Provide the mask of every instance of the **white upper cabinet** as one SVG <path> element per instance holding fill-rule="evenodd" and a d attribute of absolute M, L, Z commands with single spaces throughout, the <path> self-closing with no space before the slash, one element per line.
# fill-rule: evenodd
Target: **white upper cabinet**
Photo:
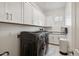
<path fill-rule="evenodd" d="M 24 3 L 20 2 L 0 2 L 0 21 L 6 22 L 6 21 L 10 23 L 12 22 L 13 23 L 28 24 L 31 25 L 44 26 L 45 21 L 45 17 L 43 13 L 42 14 L 41 10 L 38 10 L 40 9 L 34 6 L 36 5 L 32 5 L 34 4 L 28 2 Z"/>
<path fill-rule="evenodd" d="M 8 13 L 5 12 L 5 2 L 0 2 L 0 21 L 8 21 Z"/>
<path fill-rule="evenodd" d="M 38 12 L 37 16 L 38 14 L 38 20 L 37 18 L 38 22 L 38 25 L 41 26 L 42 26 L 42 17 L 40 16 L 42 16 L 40 11 L 38 10 L 37 14 Z"/>
<path fill-rule="evenodd" d="M 39 10 L 35 8 L 33 8 L 33 24 L 36 25 L 40 26 L 44 26 L 44 22 L 45 24 L 44 20 L 45 20 L 43 13 Z"/>
<path fill-rule="evenodd" d="M 41 12 L 39 12 L 39 22 L 40 26 L 44 26 L 45 24 L 45 15 Z"/>
<path fill-rule="evenodd" d="M 8 17 L 9 21 L 16 23 L 22 23 L 22 18 L 21 20 L 22 16 L 22 3 L 20 2 L 6 2 L 6 8 L 5 6 L 6 12 L 7 13 L 10 15 Z"/>
<path fill-rule="evenodd" d="M 32 17 L 33 19 L 33 9 L 30 3 L 24 3 L 24 24 L 32 24 L 32 19 L 33 21 Z"/>
<path fill-rule="evenodd" d="M 39 25 L 39 14 L 37 9 L 35 8 L 33 8 L 33 24 L 35 25 Z"/>

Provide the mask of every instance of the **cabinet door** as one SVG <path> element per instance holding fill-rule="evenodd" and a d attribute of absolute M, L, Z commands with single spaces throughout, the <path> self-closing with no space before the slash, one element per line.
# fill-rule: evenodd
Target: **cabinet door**
<path fill-rule="evenodd" d="M 37 9 L 35 8 L 33 8 L 33 24 L 35 25 L 39 25 L 39 14 Z"/>
<path fill-rule="evenodd" d="M 0 21 L 4 21 L 8 19 L 5 18 L 7 18 L 7 14 L 5 12 L 5 3 L 4 2 L 0 2 Z"/>
<path fill-rule="evenodd" d="M 43 23 L 42 19 L 42 15 L 40 11 L 38 11 L 38 16 L 39 26 L 42 26 L 42 21 Z"/>
<path fill-rule="evenodd" d="M 24 3 L 24 24 L 32 24 L 32 19 L 33 15 L 32 11 L 33 13 L 33 9 L 30 3 Z"/>
<path fill-rule="evenodd" d="M 46 18 L 45 20 L 45 16 L 44 13 L 42 17 L 44 18 L 42 18 L 43 20 L 43 26 L 45 26 Z"/>
<path fill-rule="evenodd" d="M 10 13 L 9 14 L 9 20 L 12 22 L 18 23 L 22 23 L 22 18 L 21 20 L 22 16 L 21 18 L 22 14 L 21 16 L 22 12 L 22 8 L 20 7 L 22 7 L 22 3 L 20 2 L 7 2 L 6 5 L 6 12 Z"/>
<path fill-rule="evenodd" d="M 43 26 L 44 26 L 45 21 L 43 20 L 45 20 L 44 16 L 42 12 L 41 11 L 39 15 L 40 19 L 39 18 L 40 21 L 40 25 Z"/>

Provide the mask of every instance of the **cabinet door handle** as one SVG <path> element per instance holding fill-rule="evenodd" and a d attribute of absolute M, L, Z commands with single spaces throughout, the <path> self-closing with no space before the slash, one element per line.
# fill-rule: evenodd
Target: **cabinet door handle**
<path fill-rule="evenodd" d="M 6 18 L 8 21 L 8 18 L 9 14 L 7 12 L 6 14 Z"/>
<path fill-rule="evenodd" d="M 12 21 L 12 14 L 10 14 L 11 18 Z"/>

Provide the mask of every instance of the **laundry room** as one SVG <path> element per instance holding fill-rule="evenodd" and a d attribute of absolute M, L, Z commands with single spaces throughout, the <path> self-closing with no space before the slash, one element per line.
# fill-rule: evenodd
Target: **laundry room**
<path fill-rule="evenodd" d="M 79 16 L 78 18 L 79 12 L 79 2 L 26 2 L 28 1 L 24 2 L 20 1 L 22 2 L 0 2 L 0 56 L 79 56 L 79 39 L 79 29 L 78 22 Z"/>

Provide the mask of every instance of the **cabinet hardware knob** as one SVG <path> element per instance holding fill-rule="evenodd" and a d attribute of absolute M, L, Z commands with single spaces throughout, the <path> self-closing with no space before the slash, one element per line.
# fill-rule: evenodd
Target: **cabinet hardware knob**
<path fill-rule="evenodd" d="M 7 12 L 6 14 L 6 18 L 8 21 L 8 18 L 9 14 Z"/>
<path fill-rule="evenodd" d="M 10 14 L 11 18 L 12 21 L 12 14 Z"/>

